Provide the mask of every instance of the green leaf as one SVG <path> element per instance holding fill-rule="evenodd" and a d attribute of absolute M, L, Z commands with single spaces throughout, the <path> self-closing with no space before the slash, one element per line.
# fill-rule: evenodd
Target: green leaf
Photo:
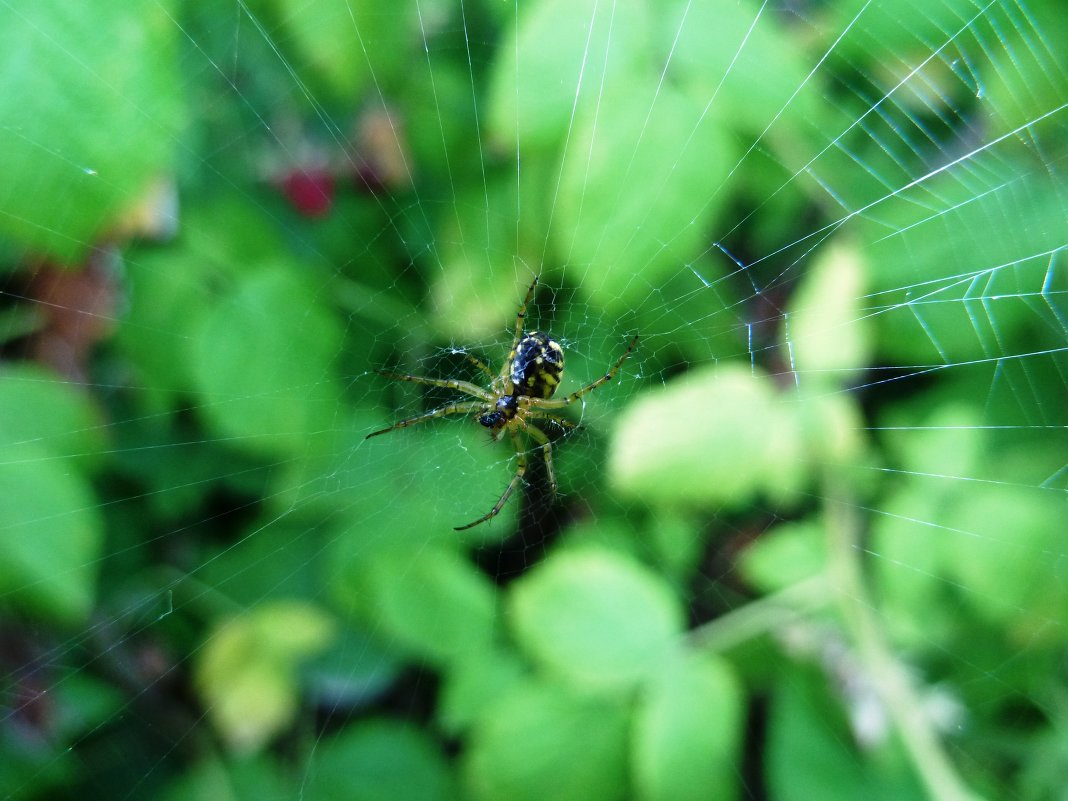
<path fill-rule="evenodd" d="M 193 332 L 209 308 L 210 295 L 206 273 L 211 271 L 213 279 L 217 276 L 201 254 L 179 245 L 169 249 L 145 251 L 131 258 L 126 277 L 130 301 L 124 325 L 118 329 L 116 339 L 123 354 L 129 361 L 146 393 L 137 399 L 147 403 L 156 402 L 165 409 L 174 406 L 180 394 L 194 391 L 188 351 L 179 344 Z"/>
<path fill-rule="evenodd" d="M 573 121 L 576 106 L 591 106 L 613 87 L 625 89 L 628 75 L 648 64 L 647 15 L 644 1 L 624 0 L 609 7 L 594 0 L 540 0 L 529 5 L 520 16 L 518 37 L 500 48 L 492 72 L 489 99 L 489 130 L 497 145 L 513 153 L 517 146 L 522 150 L 551 146 L 563 141 Z"/>
<path fill-rule="evenodd" d="M 842 39 L 837 49 L 848 62 L 859 65 L 892 64 L 895 54 L 910 54 L 914 59 L 919 52 L 927 56 L 971 20 L 968 29 L 988 25 L 989 13 L 981 13 L 971 0 L 898 0 L 870 3 L 865 0 L 839 0 L 828 7 L 829 14 L 824 23 L 825 36 Z M 916 67 L 907 62 L 894 66 L 903 76 Z"/>
<path fill-rule="evenodd" d="M 297 51 L 292 61 L 297 72 L 320 80 L 339 101 L 351 103 L 364 91 L 374 85 L 380 91 L 407 61 L 420 34 L 411 0 L 318 0 L 310 4 L 304 0 L 275 0 L 289 35 L 285 39 Z"/>
<path fill-rule="evenodd" d="M 642 337 L 639 352 L 633 357 L 640 360 L 647 354 L 669 353 L 675 358 L 687 363 L 708 363 L 727 356 L 746 352 L 747 327 L 742 319 L 743 299 L 739 285 L 730 278 L 727 267 L 733 265 L 729 260 L 703 256 L 688 264 L 689 269 L 680 269 L 662 277 L 657 289 L 638 301 L 633 308 L 636 315 L 631 329 L 629 314 L 626 318 L 630 330 L 640 332 Z M 679 336 L 678 332 L 691 328 L 696 320 L 711 321 L 702 327 L 699 336 Z"/>
<path fill-rule="evenodd" d="M 592 548 L 553 556 L 515 584 L 508 600 L 509 617 L 518 643 L 535 661 L 578 687 L 613 690 L 627 688 L 650 673 L 678 646 L 683 626 L 682 611 L 670 588 L 655 574 L 631 560 L 610 551 Z"/>
<path fill-rule="evenodd" d="M 267 741 L 291 722 L 297 711 L 298 699 L 297 667 L 299 662 L 323 650 L 334 636 L 333 624 L 317 607 L 300 602 L 281 601 L 260 605 L 248 614 L 226 621 L 214 631 L 196 655 L 194 678 L 209 717 L 232 749 L 239 753 L 252 753 L 262 748 Z"/>
<path fill-rule="evenodd" d="M 134 397 L 152 411 L 171 409 L 197 388 L 193 375 L 193 349 L 182 346 L 201 332 L 203 318 L 212 311 L 220 285 L 229 286 L 231 281 L 247 281 L 285 250 L 284 241 L 275 233 L 279 222 L 258 206 L 238 200 L 201 198 L 199 203 L 183 210 L 180 237 L 166 248 L 141 247 L 133 249 L 126 263 L 125 276 L 130 305 L 116 335 L 119 348 L 135 366 L 143 394 Z"/>
<path fill-rule="evenodd" d="M 430 179 L 454 183 L 458 189 L 461 182 L 454 177 L 459 173 L 473 174 L 480 169 L 482 151 L 467 145 L 479 136 L 477 124 L 480 106 L 472 101 L 471 76 L 466 64 L 444 59 L 441 52 L 432 48 L 429 58 L 417 67 L 410 65 L 401 100 L 404 109 L 405 133 L 414 161 L 418 166 L 420 180 Z M 463 208 L 457 203 L 457 213 Z"/>
<path fill-rule="evenodd" d="M 6 167 L 0 198 L 0 230 L 27 249 L 68 262 L 79 260 L 125 208 L 133 207 L 152 179 L 170 170 L 174 142 L 183 117 L 174 55 L 178 29 L 166 2 L 132 0 L 128 2 L 94 3 L 41 2 L 0 7 L 0 81 L 6 89 L 0 94 L 0 147 Z"/>
<path fill-rule="evenodd" d="M 1064 498 L 1054 496 L 1044 487 L 1010 486 L 972 486 L 965 487 L 947 515 L 938 517 L 935 522 L 949 530 L 938 532 L 945 541 L 941 548 L 949 581 L 967 589 L 969 602 L 989 619 L 1016 631 L 1021 641 L 1037 645 L 1039 639 L 1052 636 L 1061 641 L 1065 639 L 1064 631 L 1049 631 L 1049 621 L 1062 618 L 1068 605 L 1068 567 L 1062 559 L 1050 557 L 1062 552 L 1065 528 Z"/>
<path fill-rule="evenodd" d="M 485 709 L 493 704 L 519 684 L 526 672 L 523 664 L 514 652 L 495 649 L 485 649 L 451 665 L 444 677 L 444 684 L 438 711 L 438 717 L 443 728 L 450 735 L 459 735 L 475 722 Z"/>
<path fill-rule="evenodd" d="M 719 368 L 696 370 L 642 396 L 618 418 L 608 461 L 610 481 L 619 491 L 648 503 L 680 504 L 716 504 L 737 508 L 751 501 L 758 493 L 791 493 L 805 477 L 800 426 L 794 410 L 777 397 L 771 381 L 765 374 L 730 365 Z"/>
<path fill-rule="evenodd" d="M 339 400 L 336 379 L 332 367 L 342 336 L 337 320 L 323 308 L 321 299 L 292 272 L 281 267 L 269 267 L 241 279 L 233 294 L 202 317 L 194 331 L 191 356 L 195 381 L 201 392 L 198 409 L 220 434 L 234 438 L 234 446 L 272 455 L 306 455 L 333 426 Z"/>
<path fill-rule="evenodd" d="M 890 427 L 885 444 L 901 476 L 878 506 L 885 511 L 872 521 L 872 550 L 881 556 L 872 565 L 884 601 L 881 609 L 884 621 L 900 642 L 910 643 L 917 648 L 951 637 L 961 628 L 958 606 L 944 603 L 948 586 L 945 569 L 951 533 L 941 530 L 949 501 L 960 491 L 958 481 L 932 481 L 932 476 L 977 476 L 983 448 L 982 418 L 967 406 L 944 398 L 933 415 L 914 410 L 899 409 L 886 420 Z"/>
<path fill-rule="evenodd" d="M 1064 77 L 1068 70 L 1068 56 L 1064 47 L 1036 45 L 1034 37 L 1038 34 L 1045 43 L 1064 42 L 1068 36 L 1068 20 L 1061 5 L 1055 1 L 1029 4 L 1026 25 L 1019 25 L 1014 9 L 996 7 L 983 16 L 992 33 L 1000 33 L 1004 38 L 999 47 L 988 49 L 990 60 L 982 65 L 981 84 L 975 88 L 978 95 L 984 96 L 990 101 L 986 104 L 992 124 L 991 137 L 1027 126 L 1031 135 L 1048 135 L 1050 142 L 1060 143 L 1062 153 L 1065 132 L 1064 113 L 1055 114 L 1035 126 L 1035 119 L 1061 107 L 1066 101 Z"/>
<path fill-rule="evenodd" d="M 362 702 L 368 702 L 388 695 L 389 691 L 404 679 L 408 666 L 384 645 L 374 630 L 353 625 L 340 628 L 330 648 L 322 652 L 301 671 L 311 694 L 316 697 L 328 696 L 335 697 L 339 687 L 355 693 L 352 697 Z"/>
<path fill-rule="evenodd" d="M 234 534 L 242 546 L 235 549 L 230 542 L 220 543 L 217 549 L 205 554 L 197 577 L 208 586 L 224 588 L 228 599 L 244 608 L 250 608 L 271 598 L 313 598 L 321 589 L 320 580 L 328 558 L 323 551 L 321 534 L 302 515 L 283 515 L 269 514 L 267 518 L 255 517 Z M 188 455 L 182 462 L 187 468 L 186 477 L 196 469 L 196 457 Z M 172 482 L 168 487 L 178 484 L 181 473 L 168 474 Z M 226 465 L 216 458 L 212 463 L 218 472 Z M 217 472 L 206 477 L 208 481 L 218 478 Z M 182 509 L 187 509 L 192 504 L 187 500 Z"/>
<path fill-rule="evenodd" d="M 66 743 L 91 733 L 106 725 L 113 716 L 121 713 L 128 699 L 118 687 L 99 679 L 87 672 L 72 672 L 56 682 L 52 691 L 58 700 L 54 709 L 53 730 L 58 742 Z"/>
<path fill-rule="evenodd" d="M 628 714 L 624 705 L 579 696 L 557 685 L 525 684 L 489 706 L 470 736 L 464 771 L 467 792 L 474 801 L 576 801 L 620 801 L 626 790 Z"/>
<path fill-rule="evenodd" d="M 943 514 L 943 499 L 928 486 L 911 484 L 879 503 L 881 512 L 872 522 L 871 549 L 879 558 L 873 560 L 872 569 L 883 601 L 879 607 L 883 624 L 893 634 L 896 641 L 922 650 L 933 642 L 943 642 L 961 629 L 961 618 L 957 603 L 946 604 L 946 594 L 949 587 L 943 569 L 947 544 L 937 522 Z"/>
<path fill-rule="evenodd" d="M 961 608 L 971 610 L 988 624 L 995 623 L 1013 637 L 1036 647 L 1044 640 L 1062 641 L 1065 633 L 1047 623 L 1063 614 L 1068 577 L 1060 561 L 1048 557 L 1058 552 L 1064 510 L 1055 490 L 1038 482 L 1064 462 L 1052 453 L 1063 443 L 1046 435 L 1052 449 L 1047 457 L 1046 443 L 995 445 L 995 434 L 983 427 L 984 417 L 960 402 L 939 404 L 919 429 L 896 432 L 888 440 L 900 450 L 902 480 L 882 505 L 888 511 L 873 524 L 872 548 L 884 558 L 876 561 L 876 574 L 885 593 L 888 621 L 919 646 L 932 641 L 932 631 L 943 631 L 943 637 L 960 630 Z M 945 596 L 956 588 L 965 603 L 945 604 Z"/>
<path fill-rule="evenodd" d="M 198 760 L 189 771 L 167 787 L 160 797 L 163 801 L 257 801 L 277 795 L 297 795 L 299 791 L 277 763 L 264 754 L 227 762 L 209 758 Z"/>
<path fill-rule="evenodd" d="M 825 535 L 821 523 L 814 521 L 804 521 L 793 523 L 783 523 L 764 533 L 743 552 L 740 566 L 746 581 L 765 593 L 771 593 L 820 574 L 825 570 L 827 562 Z"/>
<path fill-rule="evenodd" d="M 0 310 L 0 345 L 5 345 L 16 340 L 30 336 L 44 329 L 48 322 L 46 317 L 39 308 L 29 305 L 20 305 Z"/>
<path fill-rule="evenodd" d="M 402 418 L 419 413 L 423 408 L 408 406 L 387 419 L 378 417 L 373 425 L 360 427 L 355 442 L 338 453 L 343 460 L 339 470 L 332 467 L 324 476 L 328 482 L 344 487 L 351 505 L 345 508 L 350 527 L 339 544 L 338 565 L 363 558 L 370 550 L 406 544 L 414 548 L 431 541 L 451 546 L 499 541 L 514 532 L 522 488 L 518 488 L 496 517 L 463 532 L 453 530 L 482 516 L 491 509 L 516 472 L 515 453 L 509 442 L 491 442 L 483 429 L 472 416 L 451 416 L 366 441 L 364 435 Z M 368 519 L 381 520 L 383 527 L 369 532 L 365 524 Z M 547 490 L 534 484 L 534 496 Z"/>
<path fill-rule="evenodd" d="M 98 563 L 103 543 L 103 530 L 95 496 L 79 471 L 70 462 L 35 444 L 9 444 L 4 449 L 0 469 L 0 559 L 0 593 L 19 608 L 66 623 L 84 623 L 93 604 Z"/>
<path fill-rule="evenodd" d="M 318 744 L 312 755 L 306 784 L 301 795 L 311 801 L 449 801 L 454 797 L 450 772 L 440 748 L 424 731 L 409 723 L 382 719 L 366 721 L 345 728 L 341 733 Z"/>
<path fill-rule="evenodd" d="M 667 74 L 703 105 L 709 104 L 709 112 L 732 126 L 744 130 L 748 138 L 764 133 L 772 123 L 789 128 L 815 116 L 819 108 L 818 84 L 809 85 L 801 40 L 778 22 L 774 13 L 756 3 L 668 1 L 656 3 L 655 21 L 658 47 L 667 65 Z"/>
<path fill-rule="evenodd" d="M 800 395 L 802 402 L 796 410 L 805 447 L 810 463 L 814 465 L 855 465 L 869 451 L 864 434 L 867 425 L 855 395 L 838 392 L 831 393 L 821 392 L 819 381 L 803 383 Z M 860 483 L 872 477 L 861 475 L 855 478 Z"/>
<path fill-rule="evenodd" d="M 25 743 L 16 742 L 13 746 L 6 743 L 0 763 L 0 789 L 12 799 L 21 799 L 61 794 L 83 775 L 84 764 L 70 747 L 61 748 L 55 747 L 48 749 L 34 748 Z"/>
<path fill-rule="evenodd" d="M 858 231 L 870 269 L 870 293 L 880 313 L 874 316 L 881 348 L 894 362 L 908 364 L 947 364 L 1017 352 L 1014 343 L 1023 339 L 1029 351 L 1063 346 L 1063 310 L 1054 306 L 1068 284 L 1068 271 L 1050 255 L 1063 248 L 1064 207 L 1060 183 L 1015 143 L 1008 144 L 1000 161 L 982 167 L 982 184 L 963 179 L 951 171 L 937 175 L 912 190 L 896 195 L 878 206 Z M 1034 303 L 1034 295 L 1041 290 L 1049 302 Z"/>
<path fill-rule="evenodd" d="M 679 515 L 664 514 L 656 519 L 655 523 L 643 529 L 641 533 L 642 543 L 654 562 L 666 576 L 670 577 L 680 590 L 691 591 L 691 579 L 700 566 L 706 545 L 705 532 L 702 521 Z"/>
<path fill-rule="evenodd" d="M 517 233 L 517 207 L 515 187 L 505 182 L 496 181 L 458 200 L 455 214 L 448 216 L 442 233 L 444 270 L 435 282 L 432 291 L 437 327 L 464 344 L 499 333 L 502 323 L 513 320 L 533 274 L 511 255 L 515 252 Z"/>
<path fill-rule="evenodd" d="M 895 408 L 887 416 L 886 424 L 890 430 L 886 440 L 887 448 L 904 470 L 951 476 L 976 476 L 984 449 L 983 416 L 970 405 L 971 398 L 953 398 L 943 397 L 931 413 L 921 409 Z M 943 494 L 951 485 L 942 484 L 939 492 L 928 492 L 932 498 Z M 920 424 L 919 430 L 911 431 L 903 426 Z"/>
<path fill-rule="evenodd" d="M 634 720 L 633 767 L 637 800 L 646 801 L 698 801 L 736 798 L 741 787 L 737 766 L 743 731 L 743 699 L 740 686 L 725 662 L 701 656 L 685 656 L 668 664 L 643 688 Z"/>
<path fill-rule="evenodd" d="M 872 754 L 867 758 L 851 746 L 851 737 L 840 722 L 841 713 L 814 684 L 813 680 L 797 670 L 778 674 L 769 714 L 765 762 L 769 796 L 777 801 L 809 801 L 820 798 L 832 798 L 838 801 L 920 801 L 927 798 L 906 763 L 899 759 L 876 760 Z"/>
<path fill-rule="evenodd" d="M 417 551 L 393 549 L 378 552 L 363 562 L 351 577 L 359 593 L 366 595 L 365 609 L 376 630 L 421 656 L 443 663 L 479 654 L 489 648 L 495 635 L 496 595 L 493 584 L 469 562 L 453 550 L 439 547 L 427 547 Z"/>
<path fill-rule="evenodd" d="M 716 119 L 704 116 L 702 105 L 672 88 L 636 77 L 617 93 L 606 93 L 602 103 L 579 119 L 561 167 L 557 225 L 554 231 L 559 258 L 575 266 L 583 280 L 583 289 L 604 306 L 633 305 L 646 297 L 651 286 L 655 286 L 706 247 L 707 232 L 729 194 L 723 187 L 736 160 L 733 146 Z"/>
<path fill-rule="evenodd" d="M 783 329 L 784 344 L 802 383 L 817 382 L 822 384 L 845 383 L 854 373 L 867 365 L 871 355 L 872 346 L 870 326 L 861 304 L 865 294 L 864 266 L 856 247 L 837 242 L 820 251 L 811 265 L 800 287 L 793 296 Z"/>
<path fill-rule="evenodd" d="M 88 395 L 75 385 L 31 363 L 8 363 L 0 367 L 0 450 L 19 444 L 33 444 L 58 457 L 68 458 L 80 467 L 91 467 L 104 446 L 104 430 L 102 417 Z"/>

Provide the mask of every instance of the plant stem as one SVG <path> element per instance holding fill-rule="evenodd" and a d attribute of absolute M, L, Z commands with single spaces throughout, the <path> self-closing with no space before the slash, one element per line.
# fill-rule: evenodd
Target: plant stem
<path fill-rule="evenodd" d="M 832 598 L 825 576 L 819 575 L 790 586 L 776 593 L 751 602 L 701 626 L 691 632 L 690 637 L 695 647 L 715 652 L 724 652 L 744 642 L 778 629 L 791 620 L 805 615 L 829 602 Z"/>
<path fill-rule="evenodd" d="M 837 590 L 839 606 L 856 644 L 861 659 L 873 684 L 894 724 L 910 758 L 931 798 L 941 801 L 981 801 L 981 797 L 969 790 L 953 766 L 906 672 L 895 659 L 876 618 L 875 606 L 866 589 L 860 559 L 862 551 L 858 539 L 860 524 L 856 506 L 834 488 L 846 485 L 831 474 L 824 484 L 826 526 L 830 556 L 830 575 Z"/>

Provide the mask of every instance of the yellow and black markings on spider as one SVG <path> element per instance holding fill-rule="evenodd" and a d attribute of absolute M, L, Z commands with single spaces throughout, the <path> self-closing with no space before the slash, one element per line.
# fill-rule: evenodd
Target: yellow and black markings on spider
<path fill-rule="evenodd" d="M 584 387 L 562 398 L 552 399 L 563 377 L 564 355 L 561 346 L 546 333 L 534 331 L 524 335 L 524 317 L 539 280 L 535 276 L 517 313 L 514 338 L 508 358 L 499 374 L 494 374 L 484 362 L 469 354 L 464 355 L 490 382 L 485 388 L 467 381 L 451 379 L 437 379 L 378 371 L 387 378 L 456 390 L 477 399 L 451 404 L 399 422 L 390 427 L 368 434 L 369 438 L 447 415 L 479 412 L 478 422 L 489 430 L 496 441 L 507 433 L 516 453 L 517 464 L 516 473 L 492 509 L 471 523 L 456 527 L 456 531 L 465 530 L 488 520 L 498 514 L 523 478 L 527 469 L 527 456 L 518 432 L 523 431 L 542 449 L 550 490 L 555 495 L 557 485 L 552 460 L 552 448 L 548 436 L 529 422 L 535 420 L 550 421 L 570 430 L 576 425 L 552 412 L 564 408 L 612 379 L 637 344 L 639 337 L 635 335 L 622 355 L 606 374 Z"/>

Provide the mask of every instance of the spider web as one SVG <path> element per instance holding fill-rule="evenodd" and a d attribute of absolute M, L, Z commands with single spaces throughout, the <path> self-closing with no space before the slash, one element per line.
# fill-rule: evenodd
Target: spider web
<path fill-rule="evenodd" d="M 3 675 L 0 798 L 707 798 L 965 798 L 1061 798 L 1068 761 L 1065 655 L 1068 330 L 1065 165 L 1068 30 L 1057 0 L 767 2 L 596 0 L 143 2 L 64 7 L 0 2 L 0 66 L 10 86 L 0 130 L 9 176 L 0 192 L 0 610 Z M 450 416 L 368 441 L 365 434 L 454 401 L 456 392 L 385 380 L 377 370 L 485 383 L 470 355 L 500 371 L 531 276 L 541 277 L 525 328 L 550 332 L 566 353 L 562 396 L 603 376 L 637 332 L 642 340 L 615 378 L 566 412 L 575 430 L 547 425 L 561 491 L 551 498 L 533 440 L 526 479 L 497 518 L 462 533 L 452 529 L 488 512 L 516 470 L 516 454 L 467 416 Z"/>

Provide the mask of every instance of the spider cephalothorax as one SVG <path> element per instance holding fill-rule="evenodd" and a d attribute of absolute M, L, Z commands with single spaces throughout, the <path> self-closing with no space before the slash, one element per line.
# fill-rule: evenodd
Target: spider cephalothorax
<path fill-rule="evenodd" d="M 542 448 L 551 492 L 555 493 L 557 486 L 548 436 L 538 428 L 530 424 L 530 420 L 549 420 L 565 428 L 573 428 L 575 424 L 550 412 L 561 409 L 612 379 L 638 342 L 636 334 L 620 358 L 605 375 L 583 388 L 562 398 L 552 399 L 563 376 L 564 354 L 560 345 L 547 334 L 536 331 L 523 335 L 525 313 L 539 280 L 535 277 L 517 314 L 515 335 L 509 356 L 500 374 L 495 374 L 480 360 L 472 356 L 466 356 L 489 380 L 487 389 L 463 380 L 429 378 L 381 372 L 380 374 L 393 379 L 458 390 L 478 400 L 455 403 L 397 423 L 390 427 L 368 434 L 369 438 L 445 415 L 479 412 L 478 420 L 497 440 L 508 432 L 516 452 L 517 472 L 491 511 L 471 523 L 455 528 L 464 531 L 497 515 L 527 470 L 527 457 L 518 433 L 523 431 Z"/>
<path fill-rule="evenodd" d="M 515 394 L 509 394 L 501 397 L 497 400 L 493 410 L 480 415 L 478 419 L 480 424 L 486 427 L 497 437 L 508 422 L 515 418 L 519 408 L 519 396 Z"/>

